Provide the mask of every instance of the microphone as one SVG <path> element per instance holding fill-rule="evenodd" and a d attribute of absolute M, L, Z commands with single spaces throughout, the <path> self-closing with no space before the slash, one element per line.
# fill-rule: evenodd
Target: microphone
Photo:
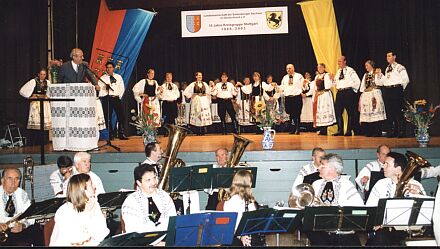
<path fill-rule="evenodd" d="M 88 63 L 89 62 L 84 61 L 80 64 L 87 68 L 89 68 Z"/>

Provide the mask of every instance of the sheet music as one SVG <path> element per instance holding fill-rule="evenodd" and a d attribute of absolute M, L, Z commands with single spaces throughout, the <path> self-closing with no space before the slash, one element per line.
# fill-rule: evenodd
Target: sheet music
<path fill-rule="evenodd" d="M 385 225 L 393 226 L 394 225 L 404 225 L 404 226 L 408 225 L 410 217 L 413 204 L 413 200 L 411 199 L 407 200 L 403 199 L 397 199 L 395 200 L 388 200 L 385 207 L 385 213 L 383 223 Z"/>
<path fill-rule="evenodd" d="M 434 208 L 434 200 L 430 201 L 424 201 L 420 209 L 420 212 L 417 218 L 416 225 L 429 225 L 431 224 Z"/>

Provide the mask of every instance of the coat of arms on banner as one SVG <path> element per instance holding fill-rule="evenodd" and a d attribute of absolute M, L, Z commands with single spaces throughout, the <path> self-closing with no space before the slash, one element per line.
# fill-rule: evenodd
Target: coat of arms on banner
<path fill-rule="evenodd" d="M 188 31 L 192 33 L 194 33 L 198 32 L 201 28 L 201 15 L 187 15 L 186 18 L 186 26 Z"/>
<path fill-rule="evenodd" d="M 280 26 L 281 28 L 282 20 L 282 16 L 283 12 L 281 11 L 266 11 L 266 19 L 268 27 L 272 29 L 278 29 Z"/>

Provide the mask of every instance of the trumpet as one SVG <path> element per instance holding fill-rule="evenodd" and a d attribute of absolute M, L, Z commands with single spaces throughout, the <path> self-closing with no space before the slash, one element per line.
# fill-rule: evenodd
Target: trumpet
<path fill-rule="evenodd" d="M 25 190 L 26 185 L 26 181 L 29 181 L 31 185 L 31 199 L 32 203 L 35 202 L 34 193 L 34 161 L 32 157 L 30 156 L 28 156 L 24 159 L 23 164 L 23 172 L 22 189 Z"/>
<path fill-rule="evenodd" d="M 0 232 L 0 244 L 1 244 L 5 243 L 8 239 L 8 236 L 7 231 L 10 229 L 8 228 L 7 230 L 3 231 Z M 6 224 L 9 228 L 9 225 L 19 220 L 20 217 L 22 213 L 20 213 L 18 214 L 10 220 L 5 223 L 5 226 Z"/>

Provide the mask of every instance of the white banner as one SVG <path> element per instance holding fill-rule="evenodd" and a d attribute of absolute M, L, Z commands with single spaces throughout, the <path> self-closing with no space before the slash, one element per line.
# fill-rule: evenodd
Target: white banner
<path fill-rule="evenodd" d="M 201 10 L 195 11 L 181 11 L 181 21 L 182 37 L 197 37 L 220 36 L 243 35 L 268 34 L 273 34 L 288 33 L 288 11 L 287 6 L 283 6 L 279 7 L 248 8 L 236 9 Z"/>

